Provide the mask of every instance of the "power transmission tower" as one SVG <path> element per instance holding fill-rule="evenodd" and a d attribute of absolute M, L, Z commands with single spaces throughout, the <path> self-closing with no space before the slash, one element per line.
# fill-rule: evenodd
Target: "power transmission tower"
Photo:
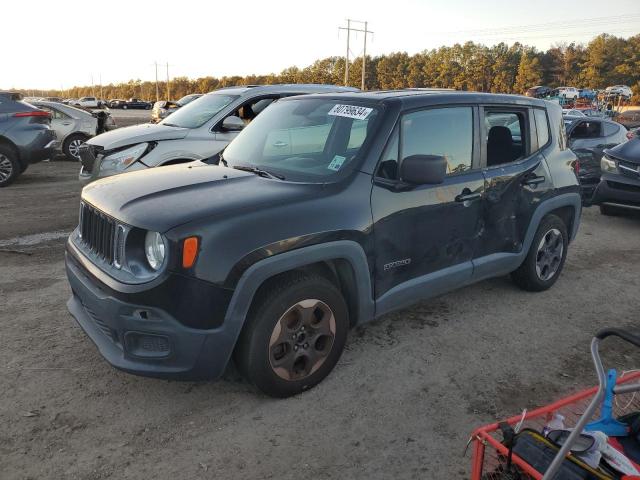
<path fill-rule="evenodd" d="M 364 33 L 362 64 L 361 90 L 365 90 L 366 62 L 366 57 L 367 35 L 375 33 L 368 29 L 368 21 L 360 21 L 351 19 L 347 19 L 347 27 L 339 27 L 339 30 L 347 30 L 347 45 L 345 63 L 345 85 L 348 86 L 349 66 L 350 42 L 350 35 L 351 31 Z M 352 22 L 364 25 L 364 29 L 365 30 L 351 27 Z"/>
<path fill-rule="evenodd" d="M 167 101 L 170 101 L 170 89 L 169 70 L 169 64 L 167 61 L 166 66 L 167 85 Z"/>

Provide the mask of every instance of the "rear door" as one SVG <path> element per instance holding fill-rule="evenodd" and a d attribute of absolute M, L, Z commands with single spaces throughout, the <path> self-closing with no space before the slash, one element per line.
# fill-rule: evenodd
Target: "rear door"
<path fill-rule="evenodd" d="M 521 251 L 526 233 L 536 207 L 551 191 L 552 183 L 543 153 L 546 147 L 551 146 L 549 123 L 546 110 L 522 107 L 502 106 L 488 106 L 481 107 L 482 161 L 486 192 L 483 199 L 482 218 L 482 230 L 475 257 L 479 260 L 474 270 L 474 277 L 483 278 L 497 274 L 494 267 L 481 259 L 489 260 L 488 255 L 513 254 Z"/>

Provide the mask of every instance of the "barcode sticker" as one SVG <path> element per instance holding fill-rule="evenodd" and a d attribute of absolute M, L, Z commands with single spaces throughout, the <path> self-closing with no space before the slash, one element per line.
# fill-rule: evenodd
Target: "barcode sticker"
<path fill-rule="evenodd" d="M 335 116 L 345 117 L 350 118 L 361 120 L 365 120 L 373 109 L 359 106 L 350 105 L 346 105 L 336 104 L 328 113 L 328 115 Z"/>

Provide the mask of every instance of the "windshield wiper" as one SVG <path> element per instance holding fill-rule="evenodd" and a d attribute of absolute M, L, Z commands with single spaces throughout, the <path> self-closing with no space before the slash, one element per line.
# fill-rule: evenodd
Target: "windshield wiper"
<path fill-rule="evenodd" d="M 281 175 L 272 173 L 268 171 L 255 167 L 243 165 L 236 165 L 232 167 L 232 168 L 253 173 L 262 177 L 274 179 L 285 180 L 285 177 Z"/>

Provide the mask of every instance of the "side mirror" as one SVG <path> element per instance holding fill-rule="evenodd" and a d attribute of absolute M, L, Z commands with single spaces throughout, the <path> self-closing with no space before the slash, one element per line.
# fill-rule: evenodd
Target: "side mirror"
<path fill-rule="evenodd" d="M 225 118 L 223 121 L 221 126 L 223 131 L 235 132 L 240 131 L 245 127 L 244 121 L 240 118 L 236 116 L 232 115 Z"/>
<path fill-rule="evenodd" d="M 400 176 L 401 180 L 407 183 L 416 185 L 429 184 L 439 184 L 443 182 L 446 176 L 447 162 L 446 158 L 442 156 L 432 155 L 413 155 L 403 159 L 400 168 Z"/>

